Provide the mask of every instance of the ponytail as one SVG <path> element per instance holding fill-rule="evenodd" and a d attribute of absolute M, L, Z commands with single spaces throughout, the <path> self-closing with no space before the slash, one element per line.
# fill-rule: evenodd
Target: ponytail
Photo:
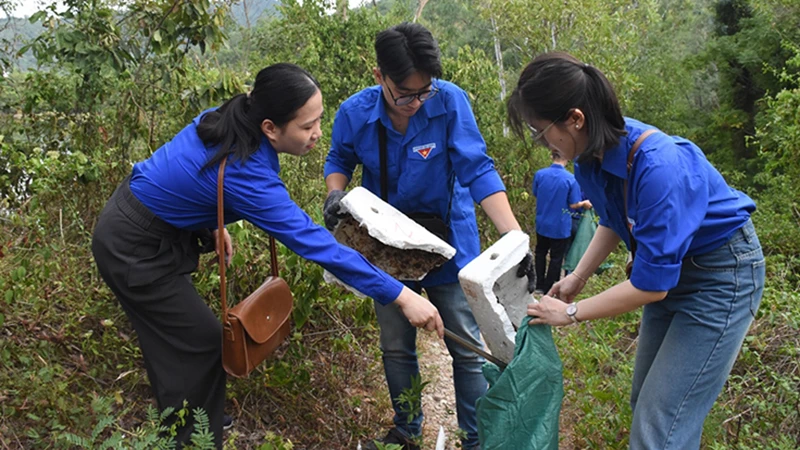
<path fill-rule="evenodd" d="M 202 118 L 197 128 L 197 134 L 207 147 L 218 146 L 218 150 L 212 158 L 206 163 L 205 168 L 214 166 L 227 156 L 233 154 L 235 158 L 244 161 L 259 148 L 262 133 L 260 127 L 248 117 L 248 96 L 244 94 L 239 94 L 225 102 L 219 109 L 206 113 Z"/>
<path fill-rule="evenodd" d="M 229 155 L 244 162 L 260 148 L 261 141 L 264 136 L 261 127 L 264 120 L 270 120 L 276 127 L 281 127 L 294 119 L 298 111 L 319 89 L 319 84 L 308 72 L 296 65 L 287 63 L 278 63 L 262 69 L 258 74 L 250 94 L 239 94 L 228 100 L 217 110 L 205 114 L 197 127 L 197 134 L 207 147 L 218 147 L 216 152 L 202 169 L 210 168 Z"/>
<path fill-rule="evenodd" d="M 586 110 L 582 108 L 585 114 L 587 130 L 589 138 L 587 148 L 577 157 L 577 162 L 581 164 L 588 163 L 595 159 L 601 158 L 606 149 L 616 147 L 619 143 L 620 137 L 626 135 L 625 124 L 616 94 L 610 82 L 600 70 L 593 66 L 581 62 L 583 72 L 586 78 L 585 99 Z"/>

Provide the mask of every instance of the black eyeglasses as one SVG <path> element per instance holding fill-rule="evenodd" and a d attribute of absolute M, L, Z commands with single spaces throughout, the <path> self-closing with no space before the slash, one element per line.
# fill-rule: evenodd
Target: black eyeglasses
<path fill-rule="evenodd" d="M 412 103 L 414 99 L 418 99 L 422 103 L 428 100 L 436 95 L 440 90 L 433 85 L 429 90 L 412 94 L 395 97 L 391 89 L 388 84 L 385 84 L 396 106 L 404 106 Z"/>

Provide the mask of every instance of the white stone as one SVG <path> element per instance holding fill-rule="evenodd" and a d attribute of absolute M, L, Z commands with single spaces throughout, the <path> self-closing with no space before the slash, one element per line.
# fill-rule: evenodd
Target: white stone
<path fill-rule="evenodd" d="M 507 362 L 513 358 L 516 330 L 526 317 L 527 305 L 534 300 L 527 290 L 527 277 L 517 278 L 516 273 L 518 265 L 529 251 L 529 236 L 521 231 L 510 231 L 466 266 L 459 273 L 459 280 L 487 345 L 492 354 Z"/>
<path fill-rule="evenodd" d="M 451 259 L 456 253 L 456 249 L 363 187 L 355 187 L 340 201 L 340 211 L 351 216 L 342 220 L 334 231 L 334 235 L 338 240 L 360 252 L 371 262 L 395 278 L 406 280 L 421 280 L 431 270 Z M 335 282 L 346 286 L 358 295 L 362 295 L 325 270 L 324 279 L 328 282 Z"/>

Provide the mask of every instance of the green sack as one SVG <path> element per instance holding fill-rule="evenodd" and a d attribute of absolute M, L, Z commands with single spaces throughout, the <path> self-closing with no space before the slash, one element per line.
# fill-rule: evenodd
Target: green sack
<path fill-rule="evenodd" d="M 478 434 L 482 450 L 558 450 L 559 436 L 559 416 L 564 392 L 563 383 L 562 364 L 553 340 L 550 325 L 528 325 L 526 318 L 516 336 L 514 357 L 503 373 L 495 364 L 487 363 L 483 366 L 483 372 L 490 385 L 486 394 L 477 401 Z"/>
<path fill-rule="evenodd" d="M 574 271 L 583 255 L 586 251 L 597 229 L 597 225 L 596 216 L 592 209 L 589 209 L 584 212 L 580 219 L 576 233 L 569 251 L 566 257 L 562 268 L 567 271 Z M 611 263 L 603 262 L 594 273 L 599 274 L 613 266 Z"/>

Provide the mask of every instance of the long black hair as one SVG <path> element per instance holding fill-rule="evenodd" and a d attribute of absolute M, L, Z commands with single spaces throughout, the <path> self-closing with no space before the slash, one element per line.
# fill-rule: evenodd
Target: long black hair
<path fill-rule="evenodd" d="M 218 147 L 217 151 L 204 168 L 211 167 L 228 155 L 233 154 L 235 158 L 244 161 L 259 148 L 262 136 L 261 125 L 264 120 L 269 119 L 279 128 L 295 118 L 297 112 L 319 89 L 319 84 L 308 72 L 296 65 L 287 63 L 278 63 L 262 69 L 258 74 L 250 94 L 239 94 L 225 102 L 220 108 L 204 115 L 197 128 L 197 134 L 207 147 Z"/>
<path fill-rule="evenodd" d="M 604 151 L 619 144 L 620 137 L 626 134 L 625 125 L 616 94 L 610 82 L 600 70 L 584 63 L 567 53 L 553 52 L 537 56 L 523 71 L 516 87 L 507 101 L 510 125 L 514 132 L 523 139 L 528 134 L 527 120 L 534 119 L 561 122 L 565 121 L 573 109 L 579 109 L 584 113 L 588 135 L 588 146 L 578 158 L 578 163 L 585 163 L 601 157 Z"/>

